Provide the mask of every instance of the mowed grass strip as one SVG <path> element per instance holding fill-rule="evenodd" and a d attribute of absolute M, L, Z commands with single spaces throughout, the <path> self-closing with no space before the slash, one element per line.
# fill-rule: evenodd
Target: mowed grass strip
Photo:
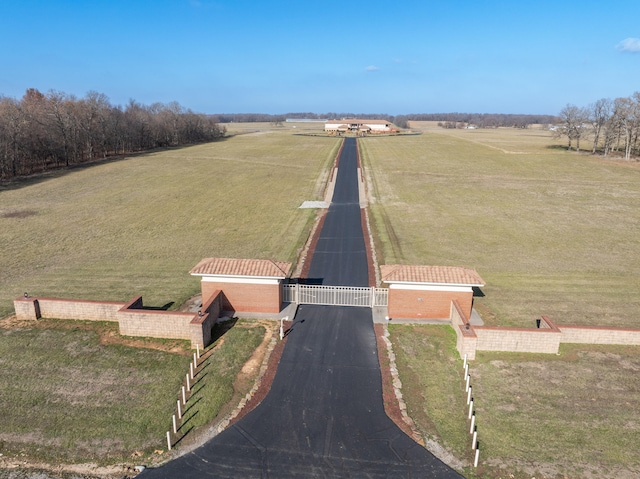
<path fill-rule="evenodd" d="M 208 144 L 147 154 L 21 181 L 0 187 L 0 318 L 12 312 L 14 298 L 26 292 L 32 295 L 102 300 L 126 301 L 140 293 L 148 305 L 181 304 L 199 289 L 198 280 L 189 276 L 188 271 L 204 257 L 235 257 L 294 261 L 309 232 L 315 211 L 297 209 L 303 201 L 322 199 L 322 179 L 337 151 L 340 140 L 293 135 L 288 129 L 241 135 Z"/>
<path fill-rule="evenodd" d="M 57 462 L 96 462 L 103 464 L 130 460 L 135 450 L 149 454 L 155 449 L 163 447 L 163 437 L 169 425 L 176 395 L 191 357 L 150 349 L 138 349 L 117 344 L 101 345 L 99 333 L 115 328 L 113 324 L 77 322 L 66 322 L 60 322 L 59 329 L 51 321 L 47 327 L 0 328 L 0 409 L 2 416 L 0 427 L 0 451 L 6 458 L 19 457 L 31 460 Z"/>
<path fill-rule="evenodd" d="M 253 384 L 237 384 L 238 376 L 252 354 L 262 341 L 265 334 L 265 327 L 251 321 L 239 320 L 219 341 L 219 347 L 215 347 L 212 355 L 208 357 L 203 365 L 192 389 L 192 393 L 184 413 L 180 432 L 184 434 L 191 430 L 200 428 L 208 424 L 216 418 L 220 420 L 222 415 L 227 414 L 236 406 L 241 397 L 245 395 Z"/>
<path fill-rule="evenodd" d="M 496 129 L 426 132 L 419 136 L 359 139 L 364 161 L 373 185 L 372 217 L 384 263 L 397 263 L 468 266 L 476 268 L 487 284 L 483 291 L 487 297 L 476 299 L 476 306 L 488 324 L 532 327 L 535 316 L 546 314 L 559 323 L 637 327 L 636 313 L 640 305 L 640 193 L 640 169 L 638 165 L 561 151 L 550 133 L 541 130 Z"/>
<path fill-rule="evenodd" d="M 468 429 L 464 420 L 466 409 L 466 398 L 460 360 L 455 348 L 455 334 L 449 326 L 439 325 L 389 325 L 389 330 L 400 378 L 403 385 L 402 393 L 408 408 L 407 412 L 414 421 L 423 436 L 435 440 L 461 459 L 472 460 L 468 446 Z"/>

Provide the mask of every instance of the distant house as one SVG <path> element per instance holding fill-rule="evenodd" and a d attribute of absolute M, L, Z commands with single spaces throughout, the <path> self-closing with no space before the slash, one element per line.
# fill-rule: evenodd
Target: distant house
<path fill-rule="evenodd" d="M 355 133 L 387 133 L 395 131 L 391 122 L 385 120 L 365 119 L 342 119 L 340 120 L 329 120 L 325 122 L 325 132 L 332 134 L 337 134 L 350 132 Z"/>

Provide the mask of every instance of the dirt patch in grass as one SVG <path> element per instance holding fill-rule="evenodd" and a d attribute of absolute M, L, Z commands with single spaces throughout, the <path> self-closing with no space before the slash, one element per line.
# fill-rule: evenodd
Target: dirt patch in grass
<path fill-rule="evenodd" d="M 29 209 L 18 209 L 16 210 L 10 210 L 6 211 L 0 210 L 0 218 L 25 218 L 39 214 L 37 211 Z"/>

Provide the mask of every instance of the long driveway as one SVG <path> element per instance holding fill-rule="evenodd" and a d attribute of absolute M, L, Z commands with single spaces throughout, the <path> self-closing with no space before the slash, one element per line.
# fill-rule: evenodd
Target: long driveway
<path fill-rule="evenodd" d="M 246 478 L 457 478 L 461 477 L 402 432 L 385 414 L 382 399 L 381 380 L 371 310 L 366 308 L 301 305 L 297 313 L 270 392 L 260 405 L 241 420 L 198 449 L 160 468 L 143 472 L 143 478 L 190 478 L 213 477 Z M 346 139 L 338 167 L 338 176 L 334 196 L 312 259 L 309 276 L 331 285 L 366 286 L 368 281 L 367 260 L 360 218 L 356 176 L 356 139 Z"/>

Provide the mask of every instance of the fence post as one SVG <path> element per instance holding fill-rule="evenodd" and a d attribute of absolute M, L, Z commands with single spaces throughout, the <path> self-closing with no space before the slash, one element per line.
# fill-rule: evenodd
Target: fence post
<path fill-rule="evenodd" d="M 189 373 L 186 374 L 186 379 L 187 391 L 190 391 L 191 390 L 190 386 Z"/>
<path fill-rule="evenodd" d="M 474 463 L 474 468 L 477 467 L 479 458 L 479 444 L 477 444 Z"/>
<path fill-rule="evenodd" d="M 174 413 L 172 416 L 172 422 L 174 434 L 177 434 L 177 427 L 176 420 L 176 416 Z"/>
<path fill-rule="evenodd" d="M 167 438 L 167 442 L 168 450 L 170 451 L 172 449 L 171 442 L 170 431 L 167 431 L 166 438 Z"/>
<path fill-rule="evenodd" d="M 186 395 L 185 386 L 182 386 L 181 389 L 182 395 L 182 399 L 183 405 L 186 405 Z"/>
<path fill-rule="evenodd" d="M 370 307 L 373 309 L 375 307 L 376 303 L 376 290 L 375 286 L 370 288 L 371 294 Z"/>
<path fill-rule="evenodd" d="M 477 428 L 475 428 L 473 433 L 472 444 L 472 450 L 474 450 L 476 449 L 477 435 Z"/>
<path fill-rule="evenodd" d="M 180 401 L 178 398 L 177 403 L 178 420 L 182 418 L 182 414 Z"/>
<path fill-rule="evenodd" d="M 471 419 L 473 410 L 473 398 L 471 398 L 469 405 L 469 410 L 468 419 Z"/>

